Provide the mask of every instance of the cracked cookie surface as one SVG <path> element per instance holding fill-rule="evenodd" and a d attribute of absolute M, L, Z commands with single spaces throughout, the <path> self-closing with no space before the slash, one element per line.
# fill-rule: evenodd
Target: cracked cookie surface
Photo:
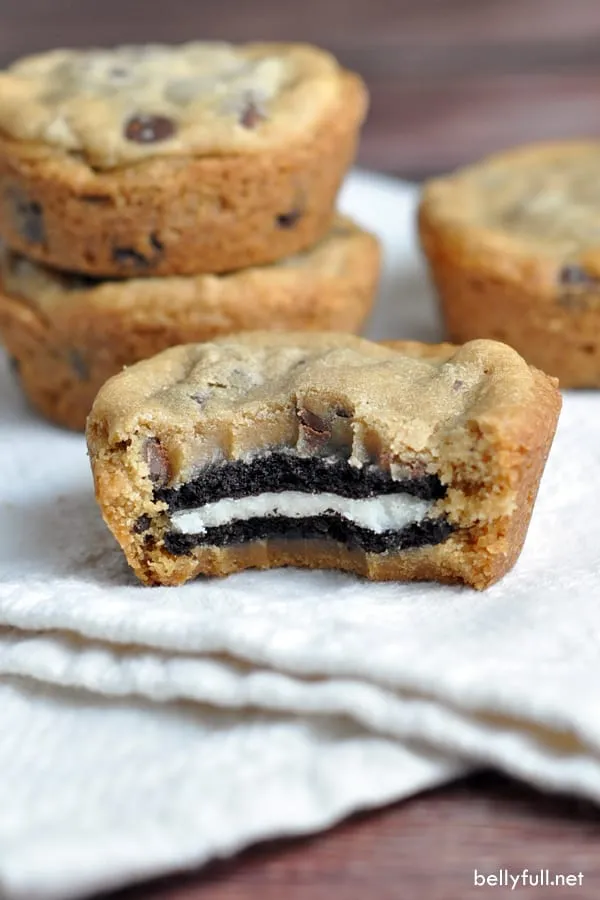
<path fill-rule="evenodd" d="M 257 152 L 312 128 L 336 99 L 339 89 L 339 68 L 333 57 L 317 48 L 300 44 L 251 44 L 238 46 L 224 43 L 193 42 L 177 46 L 161 45 L 120 46 L 110 49 L 56 50 L 18 60 L 0 75 L 0 130 L 21 141 L 39 141 L 48 146 L 79 153 L 96 169 L 110 169 L 156 155 L 207 155 Z"/>

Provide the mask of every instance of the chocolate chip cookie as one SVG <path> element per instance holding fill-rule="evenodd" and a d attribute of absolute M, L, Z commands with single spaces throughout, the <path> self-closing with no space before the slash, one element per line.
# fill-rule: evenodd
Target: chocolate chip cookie
<path fill-rule="evenodd" d="M 424 189 L 419 215 L 421 240 L 441 302 L 449 337 L 460 342 L 479 337 L 500 339 L 512 345 L 532 364 L 559 378 L 562 387 L 600 387 L 600 141 L 585 141 L 534 145 L 499 154 L 447 177 L 431 181 Z"/>
<path fill-rule="evenodd" d="M 173 348 L 112 378 L 99 392 L 88 420 L 87 437 L 97 496 L 104 517 L 141 582 L 176 586 L 198 575 L 223 575 L 250 567 L 264 568 L 288 565 L 347 570 L 374 580 L 433 579 L 485 588 L 509 570 L 519 555 L 561 406 L 556 381 L 527 365 L 514 350 L 497 342 L 475 341 L 460 347 L 400 342 L 384 345 L 341 334 L 281 334 L 261 332 L 230 337 L 211 343 Z"/>
<path fill-rule="evenodd" d="M 126 366 L 178 344 L 208 340 L 232 332 L 251 329 L 359 331 L 371 309 L 378 281 L 380 253 L 377 239 L 340 215 L 327 236 L 310 250 L 268 266 L 252 268 L 224 276 L 210 275 L 120 280 L 101 280 L 86 276 L 66 274 L 40 266 L 11 251 L 0 255 L 0 336 L 10 354 L 18 363 L 19 377 L 33 405 L 51 421 L 82 431 L 96 393 L 106 379 Z"/>
<path fill-rule="evenodd" d="M 359 77 L 342 69 L 328 53 L 303 44 L 259 44 L 191 43 L 178 46 L 125 46 L 110 50 L 58 50 L 19 60 L 0 75 L 0 236 L 15 250 L 54 267 L 95 275 L 126 277 L 223 272 L 266 263 L 297 253 L 322 238 L 332 224 L 336 196 L 343 175 L 353 159 L 358 132 L 366 110 L 366 90 Z"/>

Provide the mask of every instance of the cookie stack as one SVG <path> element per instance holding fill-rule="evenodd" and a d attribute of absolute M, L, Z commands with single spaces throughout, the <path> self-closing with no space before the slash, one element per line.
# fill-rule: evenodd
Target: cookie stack
<path fill-rule="evenodd" d="M 0 235 L 5 245 L 1 258 L 0 333 L 31 401 L 49 420 L 81 430 L 99 387 L 121 368 L 173 345 L 208 340 L 235 331 L 253 329 L 358 331 L 371 309 L 380 269 L 377 240 L 334 211 L 340 184 L 353 159 L 367 100 L 364 84 L 323 51 L 304 45 L 258 44 L 244 45 L 192 43 L 178 47 L 150 46 L 87 51 L 54 51 L 19 61 L 0 75 Z"/>

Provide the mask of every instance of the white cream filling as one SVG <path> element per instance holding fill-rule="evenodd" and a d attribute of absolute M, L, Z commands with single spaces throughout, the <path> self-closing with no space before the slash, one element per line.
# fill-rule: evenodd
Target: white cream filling
<path fill-rule="evenodd" d="M 404 493 L 384 494 L 362 499 L 347 498 L 328 492 L 312 494 L 296 491 L 265 492 L 258 495 L 234 499 L 226 498 L 191 509 L 173 513 L 171 520 L 173 529 L 184 534 L 203 534 L 207 528 L 228 524 L 233 521 L 243 521 L 258 517 L 282 517 L 300 518 L 337 513 L 345 519 L 376 533 L 392 530 L 400 530 L 411 524 L 417 523 L 424 519 L 432 506 L 434 501 L 420 499 Z"/>

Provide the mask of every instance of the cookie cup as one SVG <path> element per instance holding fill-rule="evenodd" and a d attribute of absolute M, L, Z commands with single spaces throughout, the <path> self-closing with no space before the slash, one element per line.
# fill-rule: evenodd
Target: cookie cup
<path fill-rule="evenodd" d="M 141 277 L 226 272 L 269 263 L 304 250 L 323 237 L 333 222 L 336 198 L 343 178 L 354 158 L 359 130 L 365 114 L 368 95 L 361 79 L 350 73 L 342 73 L 336 98 L 307 132 L 253 153 L 153 157 L 106 171 L 92 168 L 85 159 L 46 144 L 21 141 L 0 134 L 0 236 L 8 246 L 48 266 L 105 277 Z"/>

